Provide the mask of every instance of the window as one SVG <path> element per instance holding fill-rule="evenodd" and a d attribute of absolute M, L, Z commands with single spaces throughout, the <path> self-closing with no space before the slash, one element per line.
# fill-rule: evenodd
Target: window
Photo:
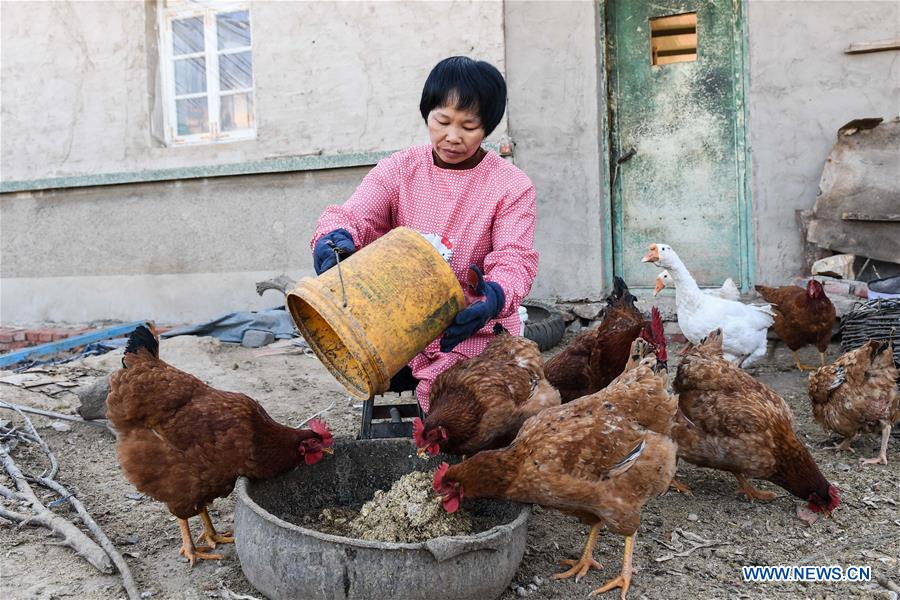
<path fill-rule="evenodd" d="M 163 63 L 167 142 L 174 144 L 220 142 L 254 137 L 256 132 L 250 10 L 247 3 L 203 1 L 165 0 L 161 13 L 161 56 Z"/>
<path fill-rule="evenodd" d="M 679 62 L 697 61 L 697 16 L 695 12 L 650 19 L 651 43 L 651 65 L 661 65 Z"/>

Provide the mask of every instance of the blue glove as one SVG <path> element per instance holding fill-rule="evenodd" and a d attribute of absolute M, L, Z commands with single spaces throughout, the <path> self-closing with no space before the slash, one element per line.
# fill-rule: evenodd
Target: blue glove
<path fill-rule="evenodd" d="M 505 304 L 505 294 L 501 286 L 495 282 L 485 282 L 481 270 L 472 264 L 469 268 L 469 285 L 477 295 L 484 296 L 484 300 L 473 303 L 458 313 L 453 322 L 445 331 L 440 343 L 440 351 L 448 352 L 461 342 L 475 334 L 479 330 L 490 320 L 497 316 Z"/>
<path fill-rule="evenodd" d="M 342 228 L 333 231 L 320 238 L 316 243 L 313 251 L 314 269 L 317 275 L 319 275 L 334 266 L 337 261 L 335 255 L 335 248 L 337 248 L 342 260 L 355 252 L 355 244 L 349 232 Z"/>

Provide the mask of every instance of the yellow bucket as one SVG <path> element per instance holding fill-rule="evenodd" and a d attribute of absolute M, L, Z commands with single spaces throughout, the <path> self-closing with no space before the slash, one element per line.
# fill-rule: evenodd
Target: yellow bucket
<path fill-rule="evenodd" d="M 352 396 L 363 400 L 388 390 L 391 377 L 440 334 L 465 305 L 463 291 L 453 271 L 428 240 L 412 229 L 400 227 L 391 231 L 345 260 L 316 278 L 302 278 L 287 296 L 287 306 L 297 327 L 316 355 Z"/>

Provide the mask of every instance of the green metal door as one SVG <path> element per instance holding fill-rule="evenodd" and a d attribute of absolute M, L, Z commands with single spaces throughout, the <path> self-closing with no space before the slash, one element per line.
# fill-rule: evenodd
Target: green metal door
<path fill-rule="evenodd" d="M 632 287 L 652 286 L 657 270 L 640 263 L 650 242 L 671 244 L 701 285 L 718 286 L 729 276 L 745 289 L 749 284 L 749 242 L 746 200 L 743 87 L 744 81 L 740 0 L 610 0 L 607 4 L 611 170 L 614 270 Z"/>

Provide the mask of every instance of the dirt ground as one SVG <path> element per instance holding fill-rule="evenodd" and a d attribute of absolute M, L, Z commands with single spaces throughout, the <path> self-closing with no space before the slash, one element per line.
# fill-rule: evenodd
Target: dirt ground
<path fill-rule="evenodd" d="M 879 437 L 869 434 L 855 444 L 856 455 L 842 454 L 824 449 L 831 439 L 813 422 L 806 393 L 806 376 L 794 370 L 789 352 L 782 346 L 751 372 L 784 396 L 795 412 L 799 429 L 827 478 L 841 489 L 843 504 L 832 517 L 808 526 L 795 517 L 796 500 L 781 489 L 760 481 L 759 486 L 779 493 L 775 501 L 749 503 L 733 494 L 736 482 L 730 475 L 681 464 L 677 477 L 693 490 L 693 497 L 671 493 L 650 502 L 643 512 L 634 558 L 635 573 L 629 598 L 896 598 L 873 581 L 877 575 L 900 581 L 900 438 L 893 436 L 887 466 L 859 468 L 857 458 L 876 454 Z M 260 596 L 244 578 L 232 545 L 224 547 L 224 560 L 200 562 L 192 570 L 178 554 L 180 538 L 175 520 L 160 503 L 136 494 L 117 466 L 113 436 L 97 428 L 75 423 L 67 433 L 50 427 L 51 420 L 35 416 L 34 423 L 60 460 L 58 480 L 76 493 L 128 561 L 144 597 L 188 599 Z M 360 411 L 314 357 L 302 355 L 254 356 L 254 351 L 205 338 L 182 337 L 162 342 L 162 358 L 220 388 L 244 392 L 257 399 L 279 422 L 295 423 L 335 402 L 324 417 L 337 435 L 356 436 Z M 0 598 L 61 598 L 98 599 L 125 597 L 117 577 L 102 575 L 68 549 L 53 545 L 45 530 L 16 527 L 0 519 Z M 513 600 L 517 584 L 530 599 L 582 598 L 620 571 L 624 540 L 604 533 L 594 555 L 604 565 L 601 572 L 593 571 L 579 582 L 549 580 L 561 559 L 579 555 L 588 530 L 574 518 L 537 507 L 529 524 L 528 547 L 511 587 L 501 598 Z M 870 565 L 874 576 L 871 583 L 743 583 L 741 565 Z M 0 384 L 3 400 L 72 414 L 79 401 L 69 391 L 54 396 Z M 57 369 L 60 374 L 81 375 L 80 384 L 119 367 L 122 350 Z M 20 446 L 12 453 L 26 472 L 42 468 L 43 457 L 37 450 Z M 232 527 L 233 499 L 217 500 L 210 513 L 222 530 Z M 697 535 L 713 545 L 676 557 L 678 537 Z M 9 411 L 0 411 L 0 418 L 17 420 Z M 829 361 L 838 354 L 837 345 L 829 348 Z"/>

